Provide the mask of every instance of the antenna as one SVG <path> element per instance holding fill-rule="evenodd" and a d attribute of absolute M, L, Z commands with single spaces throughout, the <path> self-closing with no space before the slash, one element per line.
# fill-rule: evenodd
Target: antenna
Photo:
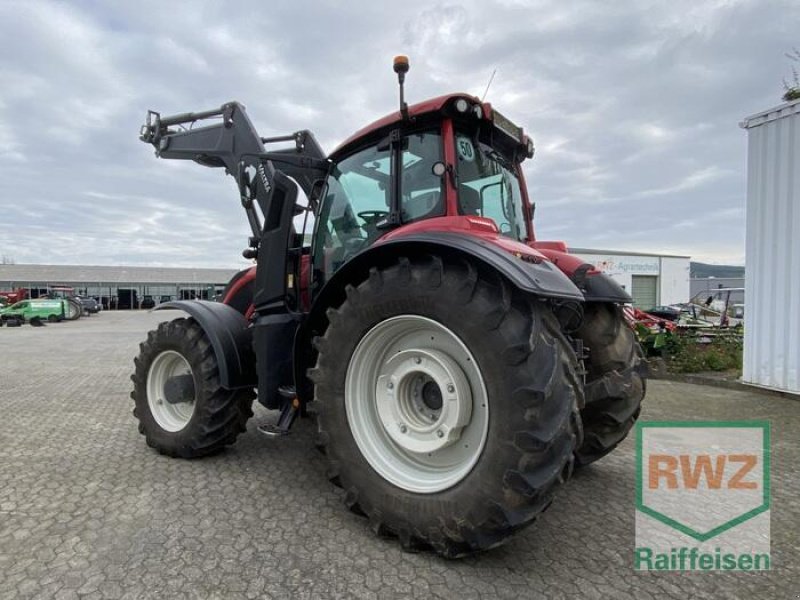
<path fill-rule="evenodd" d="M 483 102 L 487 94 L 495 76 L 497 69 L 495 68 L 492 73 L 483 95 L 481 98 L 481 102 Z"/>
<path fill-rule="evenodd" d="M 404 83 L 405 75 L 409 70 L 409 60 L 407 56 L 402 55 L 394 56 L 393 65 L 393 71 L 398 74 L 398 78 L 400 97 L 400 111 L 404 120 L 409 120 L 408 107 L 404 99 Z"/>

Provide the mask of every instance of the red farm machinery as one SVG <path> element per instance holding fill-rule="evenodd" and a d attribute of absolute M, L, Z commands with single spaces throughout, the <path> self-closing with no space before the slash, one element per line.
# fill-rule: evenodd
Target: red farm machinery
<path fill-rule="evenodd" d="M 141 345 L 133 376 L 135 415 L 148 444 L 167 456 L 190 458 L 212 454 L 233 443 L 246 428 L 254 399 L 280 415 L 265 431 L 277 436 L 288 431 L 297 416 L 314 414 L 331 481 L 344 489 L 345 505 L 368 518 L 375 533 L 397 537 L 406 549 L 428 548 L 451 558 L 498 545 L 543 512 L 574 469 L 605 456 L 625 438 L 637 417 L 645 390 L 644 363 L 632 330 L 625 323 L 622 308 L 632 298 L 610 278 L 568 252 L 564 243 L 536 241 L 521 163 L 533 156 L 533 143 L 524 131 L 488 104 L 468 94 L 450 94 L 408 106 L 402 96 L 408 60 L 399 56 L 393 65 L 400 82 L 400 110 L 364 127 L 327 156 L 309 130 L 272 138 L 260 138 L 240 103 L 231 102 L 216 110 L 165 117 L 151 110 L 139 136 L 163 159 L 189 159 L 209 167 L 219 167 L 234 178 L 252 233 L 244 256 L 257 262 L 231 279 L 221 303 L 196 300 L 162 303 L 157 309 L 180 309 L 189 316 L 161 323 Z M 309 202 L 297 201 L 300 189 Z"/>
<path fill-rule="evenodd" d="M 28 291 L 24 288 L 19 288 L 9 291 L 0 291 L 0 303 L 10 305 L 23 300 L 28 297 Z"/>

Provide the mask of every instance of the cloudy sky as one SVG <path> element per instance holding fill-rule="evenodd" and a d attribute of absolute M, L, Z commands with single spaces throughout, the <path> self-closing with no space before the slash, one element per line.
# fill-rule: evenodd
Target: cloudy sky
<path fill-rule="evenodd" d="M 148 108 L 170 113 L 209 109 L 233 99 L 243 102 L 262 136 L 312 129 L 327 150 L 365 124 L 395 109 L 397 100 L 391 57 L 404 52 L 412 59 L 406 94 L 411 102 L 456 90 L 481 95 L 493 70 L 498 70 L 487 99 L 532 134 L 538 147 L 535 160 L 526 162 L 527 185 L 537 205 L 536 226 L 539 239 L 562 239 L 572 246 L 691 254 L 695 259 L 721 263 L 743 264 L 746 134 L 737 124 L 745 116 L 778 105 L 792 64 L 783 54 L 800 45 L 800 3 L 793 1 L 597 1 L 405 2 L 393 9 L 381 2 L 133 2 L 0 0 L 0 253 L 19 262 L 240 267 L 248 230 L 232 180 L 220 171 L 178 161 L 157 160 L 136 135 Z"/>

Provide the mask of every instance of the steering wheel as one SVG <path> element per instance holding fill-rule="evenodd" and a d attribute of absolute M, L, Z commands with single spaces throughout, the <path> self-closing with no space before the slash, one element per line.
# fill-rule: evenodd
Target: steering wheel
<path fill-rule="evenodd" d="M 369 210 L 365 211 L 357 212 L 357 216 L 365 221 L 366 224 L 369 224 L 373 223 L 382 217 L 388 216 L 388 211 L 378 210 Z"/>

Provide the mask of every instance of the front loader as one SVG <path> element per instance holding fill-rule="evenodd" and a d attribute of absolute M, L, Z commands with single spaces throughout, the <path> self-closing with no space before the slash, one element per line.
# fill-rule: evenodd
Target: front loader
<path fill-rule="evenodd" d="M 397 537 L 406 549 L 430 548 L 450 558 L 495 546 L 537 518 L 577 465 L 588 464 L 607 454 L 623 440 L 638 415 L 645 388 L 641 354 L 620 308 L 632 299 L 608 277 L 569 253 L 563 243 L 536 241 L 521 163 L 534 155 L 531 138 L 491 106 L 467 94 L 450 94 L 408 106 L 402 96 L 408 60 L 398 56 L 394 66 L 400 81 L 400 110 L 363 128 L 327 156 L 308 130 L 273 138 L 260 138 L 241 105 L 231 101 L 217 110 L 166 117 L 151 111 L 139 135 L 161 158 L 186 159 L 223 170 L 234 178 L 253 234 L 243 254 L 257 265 L 235 275 L 224 292 L 223 302 L 183 301 L 161 304 L 157 309 L 180 309 L 189 316 L 160 324 L 142 344 L 133 375 L 135 415 L 149 445 L 170 456 L 192 458 L 218 452 L 244 432 L 254 399 L 280 413 L 275 423 L 260 429 L 273 435 L 283 434 L 313 406 L 331 480 L 344 489 L 347 507 L 366 516 L 376 534 Z M 297 201 L 300 189 L 308 202 Z"/>

